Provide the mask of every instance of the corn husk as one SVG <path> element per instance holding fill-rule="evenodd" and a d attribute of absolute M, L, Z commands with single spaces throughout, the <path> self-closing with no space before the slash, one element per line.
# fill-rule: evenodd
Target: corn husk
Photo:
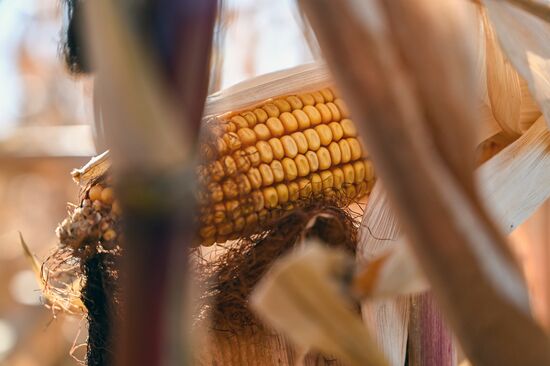
<path fill-rule="evenodd" d="M 508 58 L 518 72 L 525 80 L 532 95 L 547 118 L 547 125 L 550 114 L 550 80 L 548 76 L 550 72 L 550 46 L 548 42 L 550 35 L 550 25 L 540 17 L 526 11 L 516 5 L 517 1 L 507 1 L 483 0 L 482 4 L 486 7 L 488 16 L 496 32 L 497 37 Z M 548 6 L 548 2 L 542 2 L 540 9 Z M 537 3 L 533 1 L 521 1 L 518 3 Z"/>

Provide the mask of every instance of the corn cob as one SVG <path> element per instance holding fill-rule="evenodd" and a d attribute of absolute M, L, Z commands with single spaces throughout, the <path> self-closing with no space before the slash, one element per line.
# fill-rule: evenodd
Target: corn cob
<path fill-rule="evenodd" d="M 201 145 L 201 162 L 197 168 L 199 187 L 198 197 L 199 209 L 199 244 L 208 245 L 259 232 L 275 219 L 296 208 L 307 206 L 312 199 L 325 200 L 343 204 L 369 193 L 374 183 L 373 167 L 358 137 L 356 128 L 343 101 L 335 96 L 329 88 L 317 92 L 283 97 L 268 101 L 245 111 L 228 113 L 204 124 Z M 112 189 L 104 183 L 91 186 L 84 197 L 99 209 L 106 206 L 111 207 L 115 216 L 120 213 L 119 205 L 114 196 Z M 105 241 L 113 238 L 113 232 L 103 234 Z"/>
<path fill-rule="evenodd" d="M 369 192 L 374 182 L 373 167 L 358 137 L 356 128 L 343 101 L 335 96 L 329 88 L 315 92 L 277 98 L 244 111 L 226 114 L 206 124 L 202 153 L 204 161 L 198 168 L 199 181 L 202 188 L 199 196 L 200 212 L 200 230 L 201 244 L 206 245 L 236 238 L 245 233 L 257 232 L 267 223 L 294 208 L 306 205 L 312 199 L 328 199 L 337 195 L 348 200 L 358 198 Z"/>

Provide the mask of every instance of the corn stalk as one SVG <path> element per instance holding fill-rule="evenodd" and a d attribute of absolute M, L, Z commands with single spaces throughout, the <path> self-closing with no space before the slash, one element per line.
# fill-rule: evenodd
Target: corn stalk
<path fill-rule="evenodd" d="M 477 365 L 550 365 L 549 340 L 529 315 L 527 294 L 524 284 L 503 237 L 480 204 L 473 177 L 473 125 L 477 119 L 471 94 L 475 89 L 468 29 L 465 21 L 463 5 L 460 1 L 431 2 L 426 0 L 410 1 L 351 1 L 339 2 L 302 0 L 302 5 L 318 37 L 323 52 L 361 130 L 388 191 L 389 198 L 411 243 L 413 250 L 430 282 L 437 300 L 471 361 Z"/>

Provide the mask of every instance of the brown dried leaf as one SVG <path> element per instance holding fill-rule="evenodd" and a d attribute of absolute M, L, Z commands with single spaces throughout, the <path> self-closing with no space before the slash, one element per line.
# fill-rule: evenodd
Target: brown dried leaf
<path fill-rule="evenodd" d="M 520 119 L 520 111 L 522 99 L 520 80 L 519 76 L 502 51 L 499 45 L 492 27 L 486 15 L 485 11 L 481 10 L 481 15 L 485 32 L 486 46 L 486 58 L 488 94 L 490 101 L 494 117 L 504 131 L 509 135 L 513 137 L 517 137 L 522 133 L 519 125 Z"/>
<path fill-rule="evenodd" d="M 301 0 L 318 38 L 323 52 L 361 130 L 405 232 L 444 312 L 469 357 L 479 365 L 535 365 L 550 364 L 549 340 L 528 314 L 527 293 L 518 269 L 501 234 L 490 220 L 478 199 L 473 176 L 473 159 L 470 171 L 467 162 L 457 160 L 473 158 L 473 144 L 468 135 L 476 116 L 472 111 L 473 105 L 463 93 L 474 94 L 473 65 L 468 60 L 468 37 L 459 38 L 469 32 L 463 19 L 465 2 L 459 0 L 439 2 L 425 0 L 405 1 L 342 1 L 336 4 L 328 0 Z M 441 74 L 426 72 L 427 67 L 450 74 L 455 83 L 441 83 Z M 462 147 L 450 139 L 464 138 Z"/>
<path fill-rule="evenodd" d="M 304 349 L 311 347 L 336 356 L 352 366 L 368 365 L 377 366 L 387 365 L 387 363 L 359 318 L 350 308 L 340 292 L 344 275 L 348 268 L 347 261 L 352 260 L 341 252 L 324 248 L 310 241 L 303 251 L 292 254 L 279 260 L 257 286 L 250 298 L 251 307 L 270 325 L 290 338 L 295 344 Z"/>
<path fill-rule="evenodd" d="M 535 3 L 531 1 L 515 1 L 483 0 L 489 17 L 502 47 L 511 62 L 515 67 L 517 71 L 527 82 L 532 95 L 539 105 L 546 117 L 547 124 L 550 126 L 550 44 L 550 24 L 544 20 L 545 16 L 541 12 L 538 17 L 510 3 Z"/>

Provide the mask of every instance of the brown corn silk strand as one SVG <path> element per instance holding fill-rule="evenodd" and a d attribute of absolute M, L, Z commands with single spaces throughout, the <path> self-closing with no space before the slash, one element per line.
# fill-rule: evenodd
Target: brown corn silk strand
<path fill-rule="evenodd" d="M 294 365 L 297 359 L 303 359 L 303 365 L 340 365 L 341 363 L 329 355 L 321 355 L 314 352 L 305 354 L 303 350 L 296 349 L 287 343 L 282 335 L 278 335 L 258 321 L 248 308 L 248 296 L 252 289 L 279 257 L 291 251 L 300 244 L 304 237 L 317 237 L 330 246 L 342 248 L 350 254 L 354 253 L 356 244 L 357 218 L 338 207 L 324 204 L 316 204 L 304 209 L 298 209 L 273 223 L 269 230 L 256 239 L 242 239 L 217 260 L 200 263 L 199 278 L 206 282 L 207 286 L 201 303 L 208 315 L 210 322 L 204 350 L 197 355 L 197 364 L 202 365 L 220 364 L 229 365 L 248 365 L 267 364 Z M 308 225 L 315 219 L 313 226 Z"/>

